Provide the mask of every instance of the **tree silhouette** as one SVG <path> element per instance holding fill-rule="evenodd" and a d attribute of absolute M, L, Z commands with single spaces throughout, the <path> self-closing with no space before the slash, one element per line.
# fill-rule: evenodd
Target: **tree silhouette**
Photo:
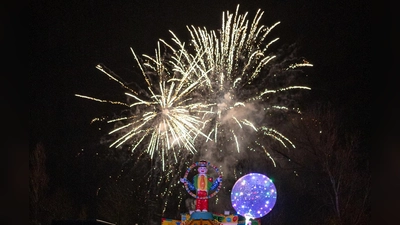
<path fill-rule="evenodd" d="M 41 204 L 43 199 L 44 193 L 48 185 L 48 176 L 46 172 L 46 156 L 44 147 L 41 143 L 37 143 L 34 149 L 30 152 L 29 163 L 29 193 L 30 193 L 29 197 L 30 219 L 30 224 L 39 224 L 39 214 L 42 208 Z"/>
<path fill-rule="evenodd" d="M 313 196 L 317 204 L 310 208 L 310 214 L 313 210 L 318 211 L 325 223 L 340 224 L 366 224 L 369 219 L 370 201 L 370 195 L 371 189 L 370 184 L 371 178 L 368 161 L 364 152 L 360 147 L 359 133 L 353 132 L 348 128 L 342 124 L 339 113 L 333 109 L 331 105 L 328 104 L 314 107 L 304 112 L 302 119 L 294 122 L 297 151 L 292 156 L 297 166 L 295 170 L 298 176 L 306 178 L 301 180 Z"/>

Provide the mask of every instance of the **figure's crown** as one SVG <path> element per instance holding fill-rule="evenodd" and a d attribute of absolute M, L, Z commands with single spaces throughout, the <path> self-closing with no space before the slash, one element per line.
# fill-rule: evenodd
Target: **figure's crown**
<path fill-rule="evenodd" d="M 198 164 L 199 167 L 207 167 L 208 163 L 207 161 L 201 160 L 203 161 L 199 161 Z"/>

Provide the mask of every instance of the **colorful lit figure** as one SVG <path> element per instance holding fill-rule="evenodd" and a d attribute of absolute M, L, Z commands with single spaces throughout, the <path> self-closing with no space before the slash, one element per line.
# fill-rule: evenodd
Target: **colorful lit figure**
<path fill-rule="evenodd" d="M 189 189 L 196 192 L 196 204 L 195 209 L 198 213 L 199 211 L 203 212 L 208 212 L 208 204 L 209 192 L 215 190 L 219 185 L 223 178 L 219 177 L 214 181 L 213 182 L 213 178 L 208 176 L 207 173 L 208 169 L 207 168 L 208 163 L 205 161 L 200 161 L 198 164 L 198 174 L 196 174 L 193 178 L 193 183 L 192 183 L 185 178 L 181 178 L 180 181 L 185 184 L 186 184 Z"/>

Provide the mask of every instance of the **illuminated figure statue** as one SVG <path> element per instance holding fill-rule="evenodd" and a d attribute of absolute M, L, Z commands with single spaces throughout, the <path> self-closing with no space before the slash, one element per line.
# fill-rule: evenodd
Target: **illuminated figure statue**
<path fill-rule="evenodd" d="M 200 211 L 203 212 L 208 212 L 208 204 L 209 192 L 215 190 L 219 185 L 223 178 L 219 177 L 214 181 L 213 182 L 213 178 L 208 176 L 207 173 L 208 169 L 207 168 L 208 163 L 205 161 L 200 161 L 198 164 L 198 174 L 196 174 L 193 178 L 193 183 L 192 183 L 186 179 L 186 177 L 180 179 L 180 181 L 186 185 L 187 185 L 187 188 L 191 190 L 196 192 L 196 205 L 195 209 L 198 213 Z"/>

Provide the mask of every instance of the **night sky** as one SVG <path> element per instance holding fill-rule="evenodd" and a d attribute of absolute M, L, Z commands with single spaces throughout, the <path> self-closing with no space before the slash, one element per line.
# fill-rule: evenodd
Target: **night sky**
<path fill-rule="evenodd" d="M 188 41 L 187 25 L 203 26 L 209 29 L 217 29 L 221 26 L 222 12 L 227 10 L 234 12 L 239 2 L 241 12 L 249 12 L 248 18 L 252 19 L 258 9 L 265 11 L 261 24 L 269 26 L 280 20 L 281 24 L 269 35 L 280 39 L 275 46 L 294 44 L 298 47 L 298 55 L 304 57 L 315 66 L 309 70 L 311 93 L 307 102 L 331 102 L 347 115 L 344 122 L 349 129 L 362 131 L 363 145 L 369 151 L 372 132 L 372 99 L 374 94 L 372 88 L 372 46 L 376 44 L 372 39 L 372 8 L 369 1 L 358 0 L 352 1 L 310 1 L 302 0 L 192 1 L 88 1 L 30 1 L 29 6 L 29 47 L 23 54 L 28 51 L 29 84 L 28 89 L 29 115 L 29 147 L 31 151 L 38 142 L 43 143 L 50 157 L 67 159 L 74 155 L 82 148 L 97 144 L 105 131 L 97 131 L 90 123 L 91 119 L 113 111 L 109 106 L 73 96 L 81 94 L 97 97 L 113 97 L 113 90 L 121 90 L 117 84 L 109 80 L 105 75 L 94 67 L 101 62 L 122 77 L 131 79 L 133 68 L 136 65 L 130 47 L 138 54 L 153 54 L 158 38 L 170 41 L 171 36 L 168 30 L 173 31 L 182 40 Z M 49 163 L 54 166 L 62 167 L 62 161 Z"/>
<path fill-rule="evenodd" d="M 135 63 L 130 47 L 138 54 L 153 54 L 158 39 L 170 40 L 170 29 L 182 40 L 188 40 L 186 25 L 204 26 L 210 29 L 218 29 L 221 25 L 222 12 L 227 10 L 234 11 L 239 3 L 241 12 L 248 11 L 251 19 L 259 8 L 265 11 L 262 24 L 271 25 L 278 21 L 282 22 L 270 35 L 281 39 L 274 45 L 286 45 L 295 43 L 299 48 L 298 55 L 307 58 L 315 66 L 310 70 L 312 97 L 309 101 L 330 101 L 344 109 L 348 117 L 347 125 L 360 129 L 369 129 L 372 92 L 371 87 L 371 25 L 370 6 L 364 1 L 339 2 L 333 1 L 311 3 L 307 1 L 286 1 L 243 1 L 244 3 L 231 1 L 194 1 L 189 3 L 185 1 L 136 1 L 113 3 L 108 3 L 93 1 L 71 2 L 51 1 L 31 4 L 32 17 L 29 22 L 32 34 L 29 66 L 31 75 L 29 100 L 30 106 L 30 132 L 32 141 L 42 141 L 58 151 L 68 151 L 88 142 L 93 136 L 87 133 L 92 129 L 89 124 L 91 119 L 105 113 L 105 105 L 74 97 L 75 93 L 88 95 L 107 97 L 113 94 L 112 90 L 118 87 L 94 67 L 99 63 L 103 63 L 117 74 L 125 78 L 132 76 Z"/>

